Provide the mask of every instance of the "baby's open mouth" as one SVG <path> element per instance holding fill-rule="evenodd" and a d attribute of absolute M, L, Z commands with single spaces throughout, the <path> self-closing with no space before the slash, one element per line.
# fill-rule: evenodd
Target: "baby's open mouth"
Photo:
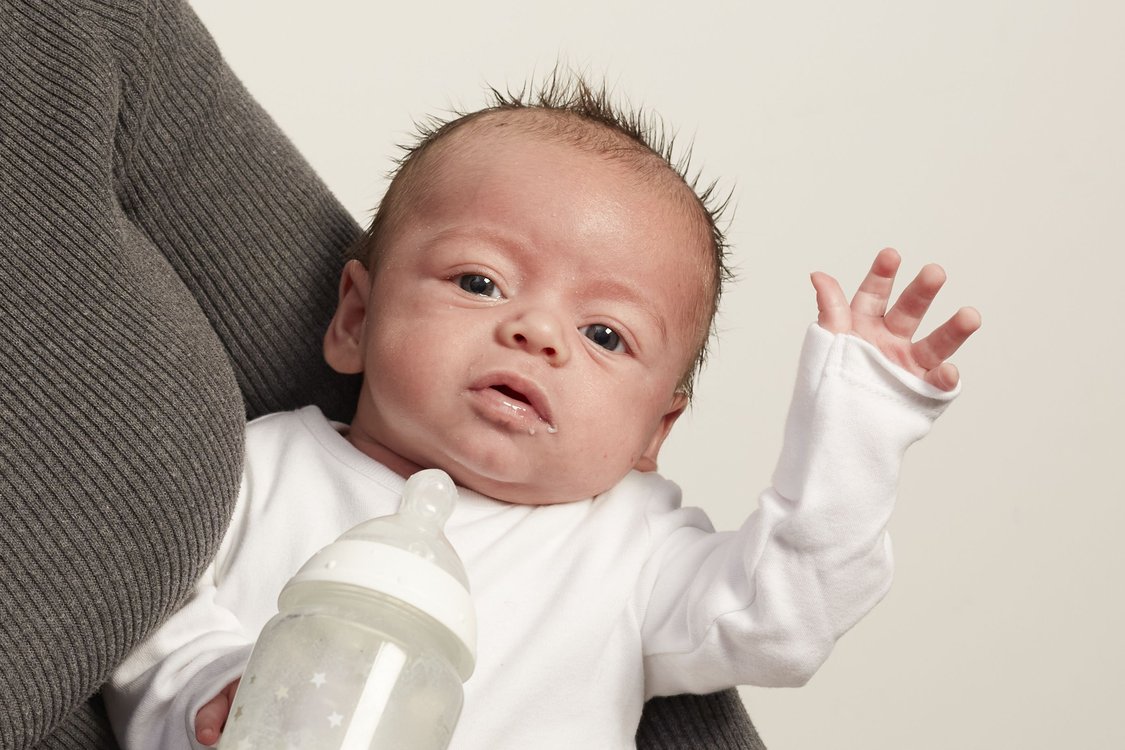
<path fill-rule="evenodd" d="M 524 394 L 505 385 L 495 385 L 490 387 L 510 398 L 530 405 L 530 401 Z"/>
<path fill-rule="evenodd" d="M 550 434 L 558 433 L 558 428 L 546 417 L 539 411 L 539 407 L 534 403 L 530 397 L 510 386 L 505 384 L 496 384 L 487 387 L 500 394 L 509 401 L 509 408 L 523 410 L 523 409 L 514 405 L 519 404 L 526 405 L 529 409 L 529 413 L 538 417 L 539 422 L 545 425 L 546 432 Z M 532 435 L 536 435 L 536 426 L 533 424 L 528 426 L 528 432 Z"/>

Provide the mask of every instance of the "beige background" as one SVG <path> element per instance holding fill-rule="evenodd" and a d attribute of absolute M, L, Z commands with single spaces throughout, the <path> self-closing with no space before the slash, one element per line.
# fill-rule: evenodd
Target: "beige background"
<path fill-rule="evenodd" d="M 743 696 L 770 749 L 1125 748 L 1125 672 L 1122 529 L 1125 402 L 1118 385 L 1125 367 L 1121 286 L 1125 267 L 1125 6 L 1116 2 L 1039 1 L 788 3 L 493 0 L 417 3 L 194 0 L 228 58 L 351 211 L 364 217 L 382 193 L 384 172 L 413 119 L 450 105 L 479 105 L 483 83 L 514 84 L 562 59 L 607 77 L 632 99 L 654 107 L 695 142 L 697 165 L 735 191 L 738 207 L 730 233 L 741 278 L 725 298 L 720 345 L 700 384 L 697 405 L 672 436 L 662 468 L 723 527 L 734 527 L 753 508 L 775 460 L 799 341 L 816 308 L 806 275 L 815 268 L 833 272 L 852 289 L 877 248 L 890 244 L 904 252 L 906 272 L 937 259 L 951 275 L 937 315 L 971 303 L 981 309 L 986 326 L 955 360 L 965 376 L 965 394 L 908 457 L 892 528 L 899 565 L 890 597 L 848 635 L 807 687 L 796 690 L 743 689 Z"/>

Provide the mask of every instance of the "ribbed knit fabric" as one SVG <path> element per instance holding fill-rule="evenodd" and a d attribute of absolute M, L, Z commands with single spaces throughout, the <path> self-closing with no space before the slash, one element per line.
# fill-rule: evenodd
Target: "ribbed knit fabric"
<path fill-rule="evenodd" d="M 637 736 L 637 747 L 647 750 L 701 750 L 705 748 L 720 748 L 732 750 L 767 750 L 751 721 L 737 693 L 734 689 L 710 695 L 702 696 L 687 695 L 652 699 L 646 703 Z"/>
<path fill-rule="evenodd" d="M 80 748 L 102 750 L 117 750 L 118 746 L 114 739 L 100 696 L 96 696 L 81 706 L 79 710 L 70 715 L 41 742 L 36 746 L 36 750 L 73 750 Z"/>
<path fill-rule="evenodd" d="M 185 595 L 220 540 L 239 484 L 244 417 L 315 403 L 336 420 L 350 418 L 357 382 L 333 375 L 321 360 L 321 336 L 332 311 L 343 250 L 358 233 L 354 223 L 229 71 L 185 0 L 0 0 L 0 748 L 115 748 L 96 690 L 112 669 Z M 733 691 L 715 698 L 665 699 L 651 705 L 639 737 L 644 748 L 760 747 L 723 740 L 756 737 Z"/>
<path fill-rule="evenodd" d="M 222 64 L 211 42 L 186 4 L 173 0 L 1 0 L 0 19 L 0 748 L 32 747 L 94 693 L 113 667 L 182 598 L 219 542 L 239 483 L 244 417 L 316 401 L 346 419 L 354 399 L 353 384 L 331 376 L 320 355 L 320 337 L 333 308 L 342 250 L 356 234 L 356 226 Z M 94 710 L 89 709 L 60 728 L 46 747 L 112 747 Z"/>

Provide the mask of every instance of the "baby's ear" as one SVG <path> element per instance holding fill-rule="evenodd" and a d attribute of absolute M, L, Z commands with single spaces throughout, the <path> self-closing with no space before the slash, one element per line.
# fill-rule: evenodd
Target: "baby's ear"
<path fill-rule="evenodd" d="M 676 421 L 686 408 L 688 404 L 688 396 L 678 390 L 673 396 L 669 409 L 662 417 L 652 437 L 648 446 L 634 465 L 635 469 L 642 472 L 650 472 L 657 470 L 657 460 L 659 451 L 664 441 L 667 437 Z"/>
<path fill-rule="evenodd" d="M 356 374 L 364 371 L 364 331 L 370 288 L 370 278 L 367 270 L 359 260 L 349 260 L 343 269 L 339 287 L 337 308 L 325 335 L 323 349 L 326 362 L 336 371 L 342 374 Z"/>

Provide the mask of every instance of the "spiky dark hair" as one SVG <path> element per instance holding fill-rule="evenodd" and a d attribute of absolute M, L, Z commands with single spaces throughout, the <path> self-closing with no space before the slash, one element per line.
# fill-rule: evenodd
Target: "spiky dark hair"
<path fill-rule="evenodd" d="M 487 115 L 508 111 L 527 111 L 554 114 L 549 124 L 551 136 L 570 135 L 576 144 L 614 158 L 657 157 L 658 163 L 672 172 L 692 191 L 710 240 L 713 263 L 711 280 L 712 296 L 696 356 L 678 386 L 690 399 L 695 377 L 705 363 L 723 287 L 733 277 L 728 261 L 729 247 L 723 227 L 731 193 L 720 195 L 715 181 L 701 188 L 700 173 L 690 167 L 691 146 L 678 153 L 675 135 L 654 112 L 619 102 L 605 83 L 594 86 L 582 75 L 555 68 L 540 82 L 530 81 L 517 90 L 488 87 L 488 100 L 483 107 L 470 111 L 453 110 L 445 116 L 431 116 L 415 123 L 416 131 L 410 143 L 400 144 L 401 152 L 388 176 L 391 182 L 370 223 L 348 254 L 376 272 L 387 226 L 395 220 L 396 213 L 411 203 L 411 190 L 420 189 L 412 175 L 427 152 L 455 131 Z M 597 139 L 600 128 L 589 128 L 591 124 L 605 129 L 606 139 Z M 628 147 L 621 148 L 622 136 Z"/>

